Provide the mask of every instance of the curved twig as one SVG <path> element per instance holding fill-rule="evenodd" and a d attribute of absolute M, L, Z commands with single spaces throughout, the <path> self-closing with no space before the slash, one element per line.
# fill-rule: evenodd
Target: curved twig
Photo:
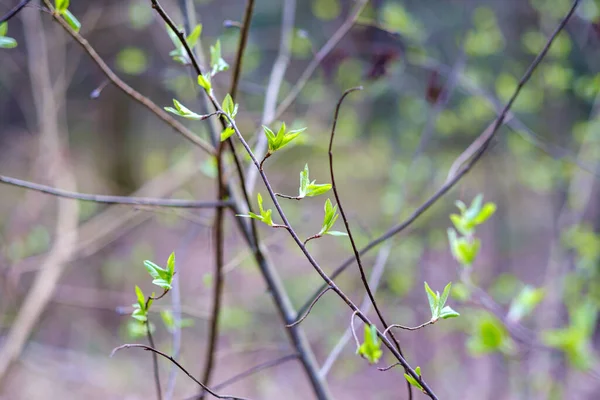
<path fill-rule="evenodd" d="M 384 330 L 383 335 L 385 336 L 392 328 L 396 328 L 406 330 L 412 331 L 420 329 L 424 327 L 435 323 L 436 321 L 431 320 L 427 322 L 415 327 L 411 327 L 405 326 L 398 324 L 393 324 L 389 326 Z"/>
<path fill-rule="evenodd" d="M 402 365 L 398 362 L 395 363 L 387 367 L 382 367 L 384 368 L 379 367 L 377 368 L 378 370 L 384 372 L 382 371 L 387 371 L 395 367 L 395 366 Z"/>
<path fill-rule="evenodd" d="M 167 359 L 174 364 L 191 379 L 197 384 L 201 387 L 207 392 L 213 396 L 220 399 L 237 400 L 248 400 L 242 397 L 238 397 L 227 395 L 220 395 L 215 392 L 207 386 L 202 383 L 196 379 L 193 375 L 188 372 L 186 368 L 179 363 L 172 357 L 150 346 L 145 345 L 141 344 L 124 344 L 113 349 L 110 355 L 111 358 L 119 351 L 123 349 L 134 348 L 141 348 L 147 351 L 150 351 Z"/>
<path fill-rule="evenodd" d="M 336 106 L 331 132 L 328 152 L 329 156 L 329 163 L 332 188 L 340 214 L 344 223 L 354 254 L 358 267 L 362 283 L 377 315 L 384 327 L 389 327 L 377 303 L 374 295 L 369 285 L 359 252 L 357 247 L 345 212 L 336 186 L 333 162 L 333 145 L 337 123 L 341 106 L 346 96 L 355 91 L 363 90 L 362 85 L 345 91 L 340 98 Z M 401 347 L 394 335 L 390 332 L 390 336 L 399 353 L 403 355 Z M 412 399 L 412 387 L 407 380 L 406 386 L 409 399 Z"/>
<path fill-rule="evenodd" d="M 311 311 L 314 306 L 323 295 L 328 291 L 332 289 L 331 287 L 328 287 L 320 293 L 313 301 L 305 314 L 301 316 L 298 320 L 292 323 L 293 324 L 286 325 L 286 327 L 290 328 L 299 324 L 305 319 L 307 318 Z"/>

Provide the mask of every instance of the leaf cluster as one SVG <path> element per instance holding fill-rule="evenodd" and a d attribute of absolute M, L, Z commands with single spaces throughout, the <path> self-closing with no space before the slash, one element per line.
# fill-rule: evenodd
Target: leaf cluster
<path fill-rule="evenodd" d="M 428 300 L 432 316 L 431 321 L 433 323 L 440 319 L 446 319 L 458 317 L 460 314 L 454 310 L 449 306 L 445 305 L 451 290 L 451 282 L 446 285 L 442 294 L 433 291 L 425 281 L 424 285 Z"/>
<path fill-rule="evenodd" d="M 377 334 L 377 330 L 376 325 L 373 324 L 369 325 L 365 325 L 364 332 L 364 340 L 362 344 L 358 347 L 356 353 L 362 357 L 368 360 L 370 364 L 376 364 L 380 359 L 383 353 L 381 346 L 381 342 Z"/>
<path fill-rule="evenodd" d="M 176 48 L 169 53 L 173 60 L 181 64 L 185 65 L 189 65 L 191 61 L 187 52 L 176 33 L 172 30 L 170 26 L 166 25 L 168 35 L 172 42 L 175 47 Z M 186 38 L 186 42 L 191 49 L 195 47 L 201 35 L 202 29 L 202 25 L 198 24 Z M 180 29 L 182 32 L 183 30 L 181 27 Z"/>
<path fill-rule="evenodd" d="M 0 25 L 0 48 L 11 49 L 9 48 L 14 48 L 17 46 L 17 42 L 14 38 L 8 37 L 6 36 L 8 29 L 8 24 L 9 23 L 5 22 L 1 24 Z"/>
<path fill-rule="evenodd" d="M 70 4 L 70 0 L 55 0 L 55 9 L 58 14 L 61 15 L 68 24 L 74 31 L 78 32 L 81 28 L 81 24 L 77 18 L 68 10 Z"/>
<path fill-rule="evenodd" d="M 303 132 L 306 128 L 297 129 L 288 131 L 284 122 L 281 126 L 276 135 L 272 130 L 266 126 L 262 126 L 268 141 L 268 153 L 271 154 L 280 149 L 284 147 L 288 144 Z"/>

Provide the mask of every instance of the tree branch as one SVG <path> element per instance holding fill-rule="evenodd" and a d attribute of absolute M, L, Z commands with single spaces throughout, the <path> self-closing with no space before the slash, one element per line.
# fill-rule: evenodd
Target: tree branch
<path fill-rule="evenodd" d="M 249 35 L 249 31 L 253 14 L 255 0 L 247 0 L 242 25 L 240 32 L 240 38 L 235 61 L 233 69 L 231 86 L 229 93 L 235 102 L 237 95 L 237 91 L 239 84 L 241 74 L 243 58 Z"/>
<path fill-rule="evenodd" d="M 4 15 L 0 18 L 0 24 L 1 24 L 8 21 L 19 13 L 31 0 L 21 0 L 17 5 L 10 10 Z"/>
<path fill-rule="evenodd" d="M 174 364 L 191 379 L 197 384 L 201 387 L 207 392 L 213 396 L 220 399 L 235 400 L 248 400 L 242 397 L 238 397 L 227 395 L 220 395 L 199 381 L 191 374 L 180 364 L 172 357 L 152 347 L 146 345 L 140 344 L 124 344 L 113 349 L 110 355 L 111 358 L 119 351 L 123 349 L 136 348 L 141 348 L 147 351 L 150 351 L 167 359 Z"/>
<path fill-rule="evenodd" d="M 198 201 L 178 199 L 164 199 L 140 197 L 101 195 L 83 193 L 68 191 L 47 186 L 6 176 L 0 175 L 0 183 L 19 187 L 48 194 L 53 196 L 91 202 L 107 204 L 116 204 L 146 206 L 168 207 L 179 208 L 221 208 L 230 206 L 232 202 L 226 201 Z"/>
<path fill-rule="evenodd" d="M 314 306 L 318 301 L 325 293 L 331 289 L 331 287 L 328 287 L 320 293 L 311 304 L 307 311 L 304 315 L 294 322 L 291 324 L 285 326 L 289 328 L 290 328 L 299 324 L 305 319 L 307 318 L 311 311 Z"/>
<path fill-rule="evenodd" d="M 329 159 L 330 172 L 332 188 L 336 201 L 350 241 L 358 267 L 362 283 L 368 296 L 379 319 L 384 326 L 386 332 L 388 325 L 377 303 L 374 295 L 370 288 L 364 267 L 363 267 L 360 255 L 357 247 L 345 212 L 336 186 L 333 162 L 333 145 L 337 123 L 341 106 L 346 96 L 355 91 L 363 90 L 363 87 L 355 87 L 345 91 L 340 98 L 336 106 L 331 132 L 328 151 Z M 400 344 L 390 331 L 390 336 L 399 353 L 403 355 Z M 412 385 L 406 380 L 407 391 L 409 400 L 412 399 Z"/>

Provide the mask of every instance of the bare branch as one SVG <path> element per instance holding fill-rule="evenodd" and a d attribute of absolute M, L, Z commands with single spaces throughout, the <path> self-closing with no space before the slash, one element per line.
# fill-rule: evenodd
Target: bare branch
<path fill-rule="evenodd" d="M 354 254 L 358 267 L 362 283 L 368 296 L 379 319 L 386 329 L 388 325 L 377 303 L 374 295 L 370 288 L 366 274 L 362 263 L 361 258 L 352 233 L 346 214 L 342 205 L 335 181 L 335 177 L 333 163 L 333 145 L 337 123 L 341 106 L 346 96 L 355 91 L 363 90 L 363 87 L 355 87 L 345 91 L 340 98 L 336 106 L 332 127 L 328 152 L 329 156 L 329 163 L 332 188 L 340 214 L 344 223 Z M 400 344 L 391 332 L 390 336 L 399 353 L 403 355 Z M 412 387 L 407 380 L 406 386 L 409 399 L 412 399 Z"/>
<path fill-rule="evenodd" d="M 19 13 L 31 0 L 21 0 L 17 5 L 10 10 L 4 15 L 0 18 L 0 24 L 1 24 L 8 21 Z"/>
<path fill-rule="evenodd" d="M 211 389 L 199 381 L 192 375 L 179 363 L 172 357 L 152 347 L 146 345 L 140 344 L 124 344 L 113 349 L 110 355 L 111 358 L 119 351 L 123 349 L 136 348 L 141 348 L 147 351 L 150 351 L 167 359 L 173 363 L 191 379 L 197 384 L 201 387 L 207 392 L 213 396 L 220 399 L 239 400 L 248 400 L 244 398 L 227 395 L 220 395 L 215 392 Z"/>
<path fill-rule="evenodd" d="M 398 324 L 393 324 L 389 326 L 384 330 L 383 335 L 385 335 L 393 328 L 398 328 L 400 329 L 412 331 L 420 329 L 424 327 L 435 323 L 435 321 L 431 320 L 427 322 L 415 327 L 411 327 L 405 326 Z"/>
<path fill-rule="evenodd" d="M 255 0 L 246 0 L 246 7 L 243 20 L 241 27 L 239 44 L 232 74 L 232 81 L 229 93 L 235 102 L 237 95 L 237 91 L 241 74 L 243 58 L 249 35 L 249 31 L 253 14 Z"/>
<path fill-rule="evenodd" d="M 119 196 L 102 195 L 90 194 L 68 191 L 10 177 L 6 176 L 0 175 L 0 183 L 11 185 L 48 194 L 53 196 L 97 203 L 163 207 L 186 208 L 221 208 L 230 206 L 232 202 L 226 201 L 198 201 L 178 199 L 164 199 L 141 197 Z"/>

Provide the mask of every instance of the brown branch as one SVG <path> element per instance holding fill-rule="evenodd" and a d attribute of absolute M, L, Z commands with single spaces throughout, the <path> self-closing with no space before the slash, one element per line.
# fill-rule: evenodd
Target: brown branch
<path fill-rule="evenodd" d="M 147 351 L 150 351 L 167 359 L 175 365 L 191 379 L 197 384 L 201 387 L 207 392 L 213 396 L 220 399 L 237 400 L 248 400 L 242 397 L 238 397 L 227 395 L 220 395 L 199 381 L 191 374 L 179 363 L 172 357 L 152 347 L 146 345 L 140 344 L 124 344 L 113 349 L 110 355 L 112 357 L 119 351 L 123 349 L 136 348 L 141 348 Z"/>
<path fill-rule="evenodd" d="M 384 326 L 384 335 L 387 330 L 388 325 L 377 303 L 374 295 L 369 285 L 365 270 L 348 221 L 346 214 L 342 205 L 335 180 L 333 161 L 333 145 L 337 123 L 341 106 L 345 98 L 352 92 L 362 90 L 362 87 L 355 87 L 345 91 L 340 98 L 336 106 L 331 132 L 328 151 L 331 182 L 334 195 L 351 244 L 358 267 L 362 283 L 368 296 L 379 319 Z M 399 353 L 403 355 L 400 344 L 390 331 L 390 336 Z M 412 399 L 412 385 L 407 381 L 406 383 L 408 398 Z"/>
<path fill-rule="evenodd" d="M 328 287 L 320 293 L 311 304 L 306 313 L 296 321 L 291 324 L 285 326 L 289 328 L 290 328 L 299 324 L 305 319 L 307 318 L 311 311 L 314 306 L 318 301 L 325 293 L 331 289 L 331 287 Z"/>
<path fill-rule="evenodd" d="M 405 326 L 398 324 L 393 324 L 388 326 L 383 333 L 383 335 L 386 335 L 386 333 L 390 332 L 391 329 L 395 328 L 412 331 L 417 330 L 418 330 L 424 327 L 435 323 L 437 321 L 430 320 L 420 325 L 415 327 L 411 327 Z"/>
<path fill-rule="evenodd" d="M 216 210 L 213 228 L 215 251 L 215 275 L 209 336 L 207 347 L 202 381 L 208 385 L 212 374 L 215 360 L 215 355 L 219 333 L 219 319 L 223 294 L 224 280 L 223 268 L 224 262 L 224 210 L 221 208 Z M 224 143 L 219 143 L 216 159 L 217 163 L 217 191 L 219 200 L 223 199 L 226 194 L 226 189 L 224 180 L 223 159 L 223 147 Z"/>
<path fill-rule="evenodd" d="M 383 372 L 386 371 L 387 371 L 395 367 L 396 366 L 400 365 L 401 364 L 397 362 L 387 367 L 382 367 L 384 368 L 378 367 L 378 370 Z"/>
<path fill-rule="evenodd" d="M 255 0 L 247 0 L 240 35 L 240 39 L 232 75 L 232 81 L 229 93 L 235 102 L 237 95 L 237 91 L 241 74 L 243 57 L 246 47 L 249 35 L 249 31 L 253 14 Z"/>
<path fill-rule="evenodd" d="M 214 155 L 216 150 L 209 144 L 171 116 L 148 98 L 144 96 L 128 85 L 117 76 L 98 54 L 85 38 L 71 28 L 67 22 L 58 13 L 54 12 L 50 15 L 70 36 L 74 38 L 93 60 L 112 83 L 124 93 L 137 102 L 145 107 L 162 120 L 169 125 L 176 131 L 194 144 L 202 149 L 209 154 Z M 50 3 L 46 0 L 43 1 L 50 7 Z"/>
<path fill-rule="evenodd" d="M 544 47 L 530 65 L 525 73 L 520 80 L 517 87 L 514 92 L 509 101 L 504 107 L 495 121 L 491 133 L 474 154 L 472 158 L 457 171 L 456 174 L 449 179 L 428 199 L 420 206 L 406 219 L 369 243 L 359 251 L 359 255 L 364 255 L 371 250 L 404 230 L 408 227 L 442 197 L 467 174 L 483 155 L 506 117 L 515 100 L 522 88 L 529 80 L 532 74 L 543 59 L 557 36 L 561 32 L 579 4 L 580 0 L 575 0 L 567 14 L 561 21 L 546 43 Z M 356 261 L 354 257 L 349 257 L 338 267 L 334 271 L 331 275 L 331 279 L 335 279 Z M 314 298 L 319 293 L 327 286 L 324 284 L 314 293 L 300 309 L 300 313 L 307 308 Z"/>
<path fill-rule="evenodd" d="M 162 391 L 161 387 L 159 371 L 158 362 L 158 357 L 156 353 L 152 351 L 152 356 L 153 372 L 156 391 L 158 400 L 162 400 Z M 156 348 L 151 331 L 150 323 L 147 319 L 145 322 L 148 341 L 151 348 Z M 145 303 L 148 304 L 148 301 Z"/>
<path fill-rule="evenodd" d="M 0 175 L 0 183 L 6 184 L 40 192 L 59 197 L 105 204 L 115 204 L 147 206 L 183 208 L 219 208 L 231 206 L 231 202 L 227 201 L 199 201 L 176 199 L 164 199 L 140 197 L 101 195 L 83 193 L 64 190 L 6 176 Z"/>
<path fill-rule="evenodd" d="M 3 16 L 0 19 L 0 24 L 1 24 L 8 21 L 19 13 L 31 0 L 21 0 L 17 5 L 10 10 Z"/>

